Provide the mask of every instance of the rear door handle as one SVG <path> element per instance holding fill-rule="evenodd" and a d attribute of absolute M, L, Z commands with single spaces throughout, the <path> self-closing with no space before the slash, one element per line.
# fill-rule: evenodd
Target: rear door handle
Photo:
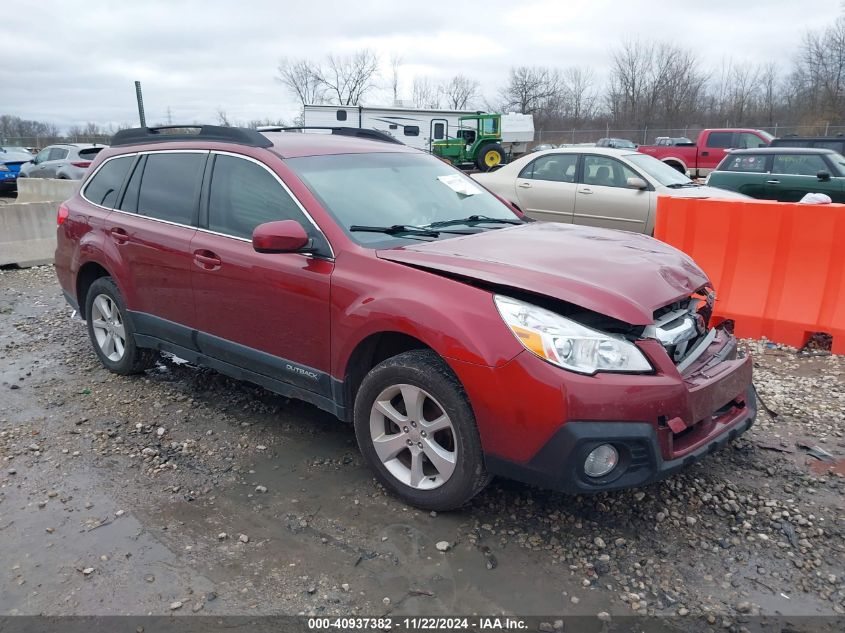
<path fill-rule="evenodd" d="M 519 187 L 524 188 L 531 188 L 531 186 L 532 186 L 530 182 L 522 182 L 518 184 Z"/>
<path fill-rule="evenodd" d="M 115 241 L 119 244 L 124 244 L 130 240 L 129 236 L 125 229 L 114 227 L 110 230 L 110 234 Z"/>
<path fill-rule="evenodd" d="M 767 180 L 766 183 L 769 184 L 780 184 L 780 180 Z"/>
<path fill-rule="evenodd" d="M 700 155 L 703 156 L 709 156 L 709 152 L 707 151 L 702 151 Z"/>
<path fill-rule="evenodd" d="M 587 188 L 583 188 L 578 191 L 579 193 L 588 194 L 592 194 L 593 192 L 591 189 Z"/>
<path fill-rule="evenodd" d="M 200 250 L 194 251 L 194 262 L 201 268 L 207 270 L 212 270 L 220 268 L 222 261 L 214 252 L 204 249 Z"/>

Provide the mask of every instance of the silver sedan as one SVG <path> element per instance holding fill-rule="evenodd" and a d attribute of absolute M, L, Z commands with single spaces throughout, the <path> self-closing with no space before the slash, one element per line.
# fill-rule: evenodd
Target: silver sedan
<path fill-rule="evenodd" d="M 693 197 L 748 199 L 745 195 L 697 184 L 684 175 L 655 158 L 629 150 L 593 147 L 562 148 L 529 154 L 493 172 L 473 174 L 473 178 L 495 193 L 513 203 L 534 219 L 587 225 L 653 234 L 658 195 Z"/>

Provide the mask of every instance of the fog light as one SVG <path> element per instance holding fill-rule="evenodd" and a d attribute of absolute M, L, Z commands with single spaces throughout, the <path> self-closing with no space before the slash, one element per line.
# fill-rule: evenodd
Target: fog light
<path fill-rule="evenodd" d="M 591 477 L 601 477 L 606 475 L 612 471 L 618 463 L 619 457 L 617 450 L 610 444 L 602 444 L 589 453 L 584 464 L 584 470 L 587 475 Z"/>

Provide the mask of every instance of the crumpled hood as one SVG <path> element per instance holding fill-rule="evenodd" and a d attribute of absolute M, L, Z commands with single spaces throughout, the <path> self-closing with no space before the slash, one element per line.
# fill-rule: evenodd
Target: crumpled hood
<path fill-rule="evenodd" d="M 536 222 L 465 236 L 377 251 L 379 258 L 426 269 L 462 276 L 555 298 L 633 325 L 652 324 L 655 310 L 687 296 L 710 282 L 703 271 L 684 253 L 659 241 L 641 234 L 557 223 Z"/>

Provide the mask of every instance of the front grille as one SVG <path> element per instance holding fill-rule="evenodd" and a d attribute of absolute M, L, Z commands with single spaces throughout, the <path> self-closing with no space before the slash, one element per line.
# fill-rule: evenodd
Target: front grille
<path fill-rule="evenodd" d="M 715 297 L 710 289 L 703 289 L 689 297 L 658 309 L 654 314 L 654 323 L 644 328 L 643 337 L 658 340 L 675 364 L 687 366 L 691 362 L 690 357 L 701 351 L 701 346 L 706 347 L 708 339 L 713 340 L 708 326 Z"/>

